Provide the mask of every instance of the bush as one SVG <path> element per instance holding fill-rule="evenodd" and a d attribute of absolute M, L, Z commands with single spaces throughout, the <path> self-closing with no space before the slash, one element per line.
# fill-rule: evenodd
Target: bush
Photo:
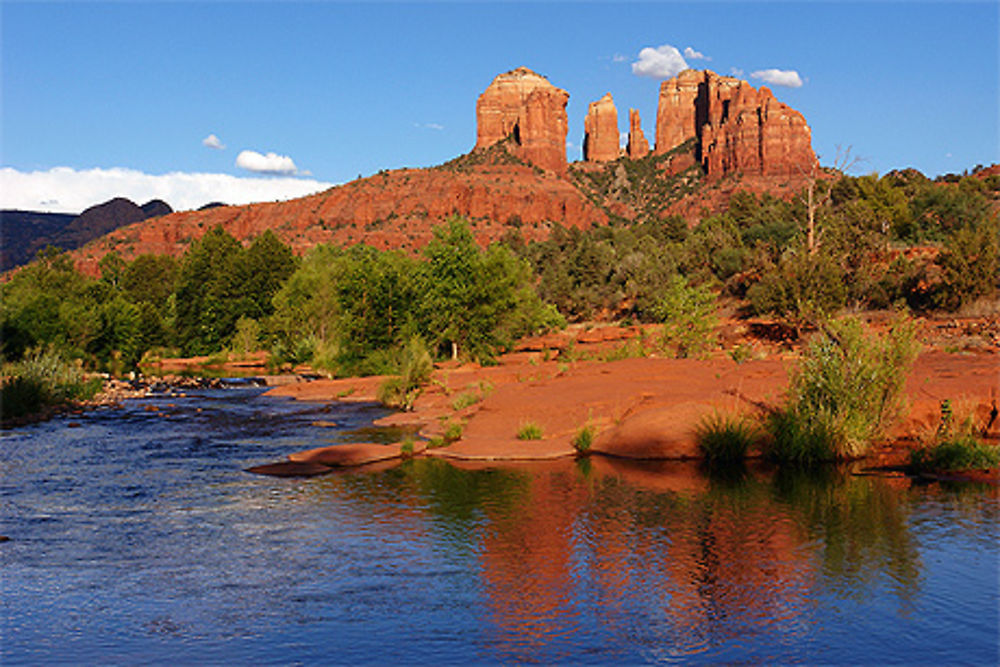
<path fill-rule="evenodd" d="M 714 342 L 712 331 L 715 325 L 715 319 L 713 313 L 715 298 L 712 292 L 704 286 L 691 287 L 683 276 L 673 275 L 653 308 L 653 313 L 658 320 L 664 322 L 664 327 L 661 342 L 664 347 L 673 347 L 678 358 L 683 358 L 700 354 L 708 350 Z"/>
<path fill-rule="evenodd" d="M 541 426 L 535 422 L 528 421 L 522 424 L 517 431 L 517 439 L 522 440 L 540 440 L 543 436 L 543 430 Z"/>
<path fill-rule="evenodd" d="M 855 458 L 865 454 L 871 441 L 880 436 L 901 412 L 903 386 L 917 352 L 912 323 L 900 321 L 882 338 L 867 332 L 861 322 L 853 317 L 826 323 L 804 350 L 799 366 L 792 375 L 788 406 L 771 418 L 769 425 L 773 439 L 771 455 L 782 461 L 808 461 L 835 458 Z"/>
<path fill-rule="evenodd" d="M 592 445 L 594 438 L 594 427 L 588 424 L 582 427 L 576 434 L 573 439 L 573 443 L 574 447 L 579 454 L 584 454 L 588 453 Z"/>
<path fill-rule="evenodd" d="M 420 337 L 412 337 L 400 354 L 400 375 L 389 378 L 379 387 L 377 394 L 378 400 L 388 406 L 405 410 L 411 410 L 415 401 L 420 393 L 421 387 L 429 381 L 433 368 L 433 363 L 426 347 Z"/>
<path fill-rule="evenodd" d="M 452 401 L 452 406 L 454 410 L 459 411 L 464 409 L 480 401 L 481 397 L 473 391 L 466 391 L 456 396 Z"/>
<path fill-rule="evenodd" d="M 913 450 L 910 459 L 911 468 L 916 472 L 959 471 L 979 470 L 994 468 L 1000 463 L 1000 448 L 988 445 L 971 435 L 956 435 L 948 438 L 931 446 Z"/>
<path fill-rule="evenodd" d="M 45 406 L 63 404 L 71 401 L 91 399 L 102 385 L 100 378 L 87 379 L 79 366 L 65 360 L 52 349 L 44 350 L 36 349 L 29 352 L 22 361 L 4 366 L 0 386 L 0 415 L 4 420 L 26 416 L 37 412 Z"/>
<path fill-rule="evenodd" d="M 704 419 L 696 428 L 695 432 L 698 445 L 708 463 L 713 464 L 732 463 L 744 459 L 750 447 L 761 440 L 761 434 L 755 423 L 746 416 L 715 414 Z"/>

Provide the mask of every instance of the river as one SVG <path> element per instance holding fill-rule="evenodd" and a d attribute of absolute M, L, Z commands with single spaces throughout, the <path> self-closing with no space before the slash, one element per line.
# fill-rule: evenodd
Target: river
<path fill-rule="evenodd" d="M 0 439 L 2 514 L 2 617 L 2 664 L 389 663 L 428 664 L 505 662 L 996 664 L 999 657 L 1000 502 L 994 488 L 975 485 L 913 485 L 904 479 L 853 475 L 845 467 L 798 474 L 757 469 L 724 478 L 707 476 L 691 464 L 635 464 L 600 458 L 472 469 L 429 458 L 306 479 L 269 478 L 244 472 L 250 466 L 279 460 L 292 451 L 373 435 L 364 428 L 387 411 L 375 405 L 308 404 L 266 397 L 258 387 L 238 386 L 129 401 L 124 408 L 96 410 L 8 431 Z"/>

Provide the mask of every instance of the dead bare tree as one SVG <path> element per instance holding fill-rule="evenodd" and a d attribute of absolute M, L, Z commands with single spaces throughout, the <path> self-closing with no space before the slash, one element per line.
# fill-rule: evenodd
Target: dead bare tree
<path fill-rule="evenodd" d="M 851 156 L 851 145 L 843 150 L 839 144 L 836 148 L 836 155 L 832 166 L 825 169 L 820 167 L 818 158 L 813 164 L 808 174 L 803 170 L 799 170 L 805 177 L 807 182 L 806 201 L 806 243 L 808 255 L 815 255 L 818 250 L 820 242 L 820 232 L 817 228 L 817 212 L 830 203 L 832 195 L 832 188 L 826 188 L 823 194 L 817 198 L 816 187 L 823 173 L 828 170 L 843 174 L 857 166 L 863 160 L 856 156 Z"/>

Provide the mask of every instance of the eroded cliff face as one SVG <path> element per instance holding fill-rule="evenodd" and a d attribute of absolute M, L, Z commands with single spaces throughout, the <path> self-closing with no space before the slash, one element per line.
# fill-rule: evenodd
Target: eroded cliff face
<path fill-rule="evenodd" d="M 526 68 L 522 67 L 497 76 L 477 100 L 477 136 L 476 149 L 486 148 L 509 137 L 513 140 L 508 148 L 518 157 L 531 164 L 556 173 L 564 173 L 567 167 L 566 152 L 566 140 L 568 125 L 566 110 L 569 93 L 554 86 L 547 79 Z"/>
<path fill-rule="evenodd" d="M 646 156 L 650 151 L 649 144 L 644 135 L 641 125 L 641 119 L 638 110 L 634 109 L 630 109 L 629 114 L 629 129 L 627 149 L 626 148 L 627 156 L 631 159 L 640 159 Z"/>
<path fill-rule="evenodd" d="M 687 70 L 661 84 L 657 117 L 655 153 L 664 154 L 690 138 L 696 138 L 696 159 L 700 161 L 710 179 L 734 173 L 771 176 L 808 174 L 818 162 L 811 146 L 811 132 L 802 114 L 776 100 L 768 87 L 757 89 L 745 81 L 707 71 Z"/>
<path fill-rule="evenodd" d="M 585 133 L 583 147 L 584 160 L 590 162 L 604 162 L 616 160 L 620 155 L 618 120 L 617 110 L 611 94 L 607 93 L 600 100 L 590 103 L 585 121 Z"/>

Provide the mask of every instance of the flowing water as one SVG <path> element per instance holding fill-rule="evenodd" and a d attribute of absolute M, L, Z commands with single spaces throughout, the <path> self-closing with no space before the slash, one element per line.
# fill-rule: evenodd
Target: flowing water
<path fill-rule="evenodd" d="M 760 470 L 730 479 L 707 477 L 688 464 L 635 465 L 601 458 L 473 469 L 427 459 L 306 479 L 268 478 L 243 472 L 246 467 L 281 459 L 290 451 L 349 440 L 386 411 L 374 406 L 305 404 L 265 397 L 257 387 L 238 387 L 132 401 L 122 409 L 101 410 L 13 430 L 0 437 L 2 512 L 2 615 L 2 664 L 301 663 L 696 662 L 996 664 L 998 656 L 998 570 L 1000 501 L 992 488 L 970 485 L 911 485 L 905 480 L 852 475 L 842 468 L 800 475 Z"/>

